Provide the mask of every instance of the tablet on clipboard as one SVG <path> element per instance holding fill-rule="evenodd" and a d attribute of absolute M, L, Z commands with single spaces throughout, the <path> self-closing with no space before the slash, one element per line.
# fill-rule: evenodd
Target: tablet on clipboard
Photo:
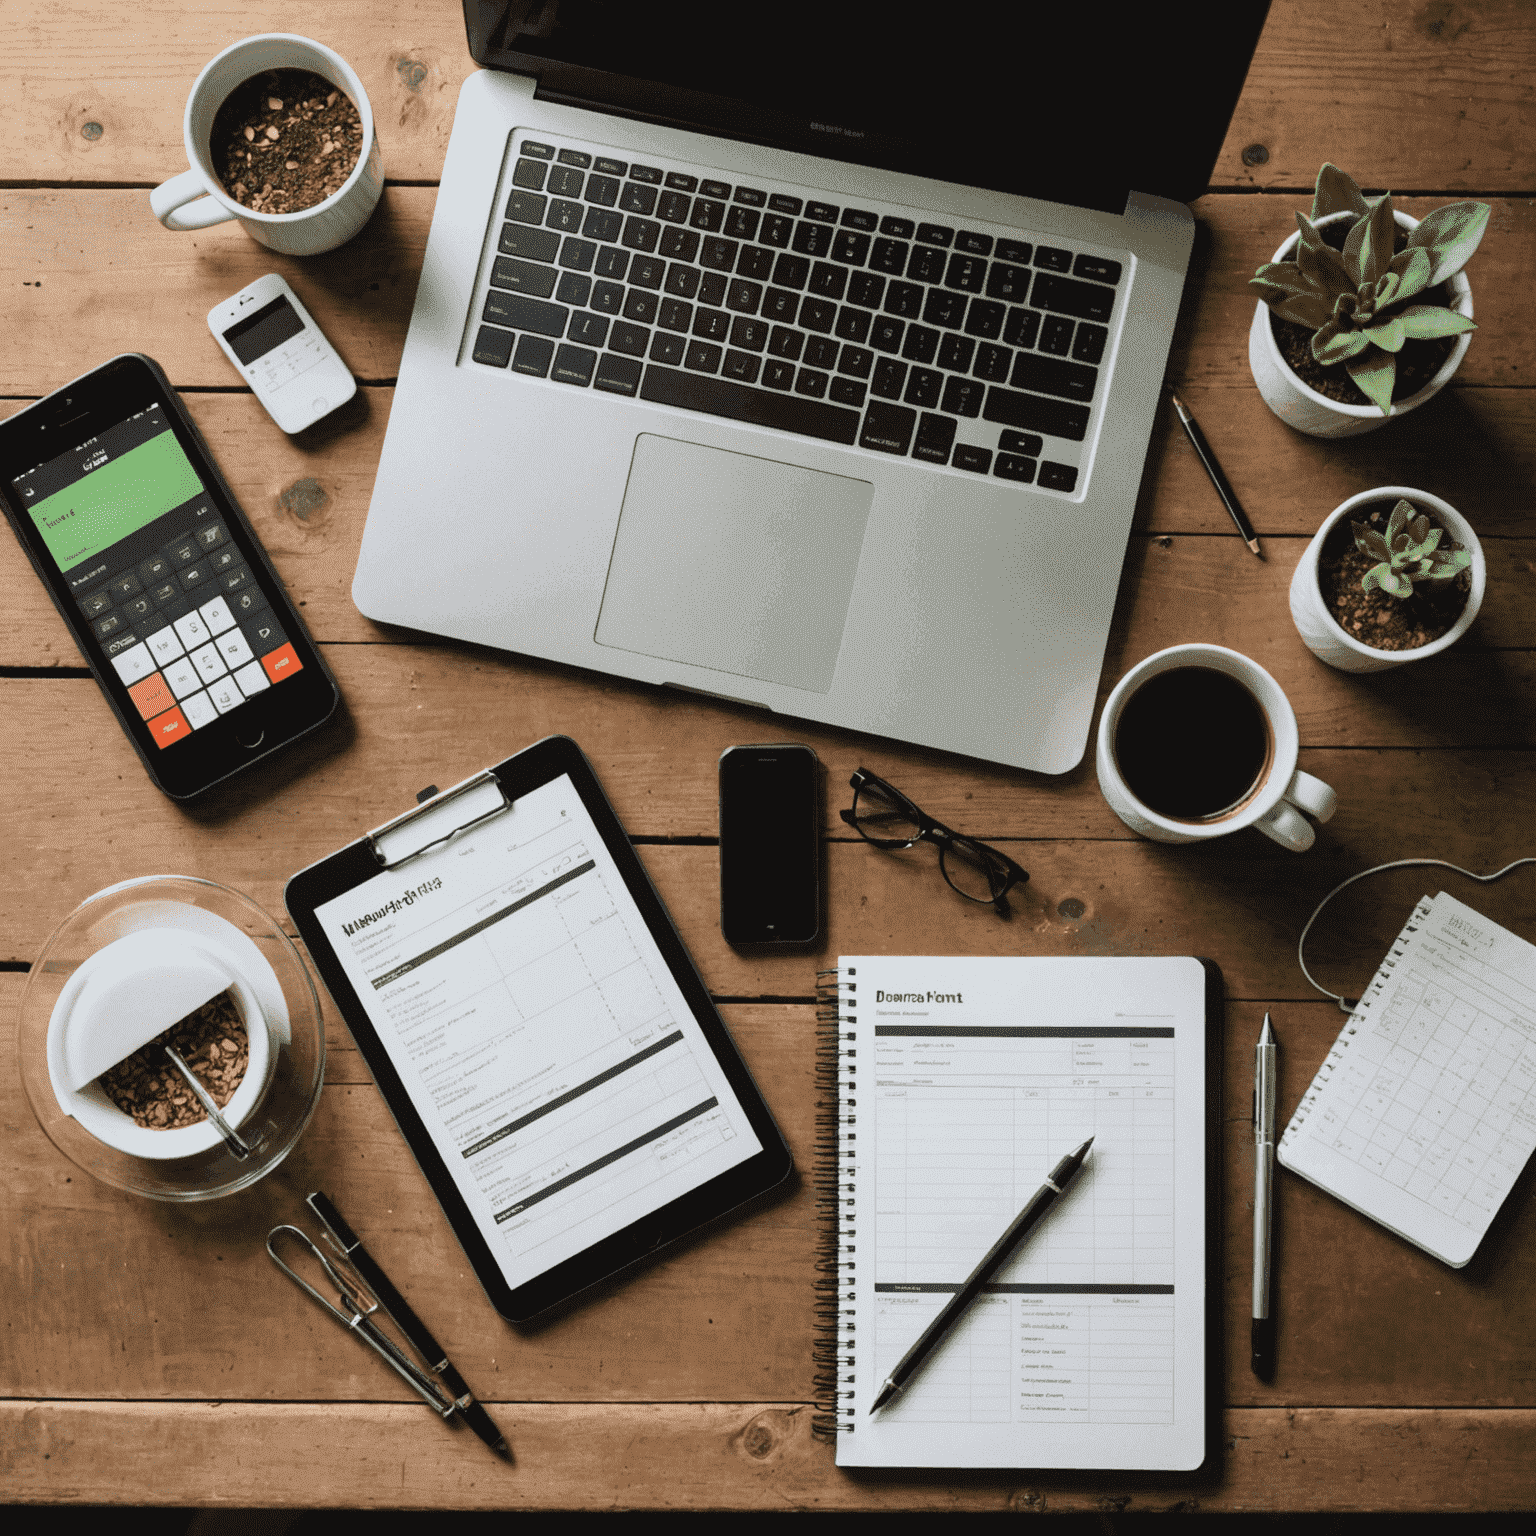
<path fill-rule="evenodd" d="M 286 907 L 495 1309 L 510 1321 L 526 1321 L 665 1244 L 785 1180 L 792 1167 L 787 1147 L 596 777 L 574 740 L 549 737 L 293 876 L 285 890 Z"/>

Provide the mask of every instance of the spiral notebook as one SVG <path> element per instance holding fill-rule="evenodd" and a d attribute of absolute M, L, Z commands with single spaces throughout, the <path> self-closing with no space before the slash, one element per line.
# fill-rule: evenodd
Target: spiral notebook
<path fill-rule="evenodd" d="M 818 1372 L 819 1432 L 835 1436 L 840 1466 L 1079 1468 L 1189 1472 L 1213 1463 L 1220 1409 L 1218 1163 L 1220 974 L 1211 963 L 1190 958 L 878 957 L 846 957 L 818 978 L 824 1158 L 819 1174 L 825 1221 Z M 881 1382 L 1065 1153 L 1091 1135 L 1096 1139 L 1083 1172 L 900 1397 L 872 1416 L 869 1406 Z"/>
<path fill-rule="evenodd" d="M 1453 1268 L 1467 1264 L 1536 1146 L 1536 948 L 1442 891 L 1417 905 L 1333 1046 L 1280 1140 L 1279 1162 Z"/>

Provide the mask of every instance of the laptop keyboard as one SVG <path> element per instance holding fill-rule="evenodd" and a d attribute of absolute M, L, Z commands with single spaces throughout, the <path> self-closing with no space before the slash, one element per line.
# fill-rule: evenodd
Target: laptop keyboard
<path fill-rule="evenodd" d="M 1117 309 L 1122 263 L 1105 252 L 1034 240 L 994 226 L 944 226 L 875 202 L 837 203 L 771 184 L 733 185 L 696 168 L 628 162 L 599 147 L 520 137 L 511 150 L 498 199 L 505 198 L 477 293 L 472 362 L 488 368 L 704 413 L 1064 494 L 1077 490 Z"/>

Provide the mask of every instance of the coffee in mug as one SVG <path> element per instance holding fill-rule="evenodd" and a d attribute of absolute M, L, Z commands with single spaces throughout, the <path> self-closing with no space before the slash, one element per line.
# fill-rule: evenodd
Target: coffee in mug
<path fill-rule="evenodd" d="M 1128 787 L 1142 803 L 1172 820 L 1198 823 L 1218 821 L 1238 812 L 1261 786 L 1274 755 L 1274 739 L 1261 704 L 1238 679 L 1209 667 L 1187 666 L 1155 674 L 1147 679 L 1122 705 L 1113 744 L 1116 764 Z"/>
<path fill-rule="evenodd" d="M 1171 843 L 1203 842 L 1250 826 L 1295 852 L 1313 845 L 1316 833 L 1307 818 L 1328 821 L 1337 805 L 1333 789 L 1298 767 L 1299 738 L 1294 712 L 1273 676 L 1251 660 L 1223 646 L 1193 644 L 1170 647 L 1135 665 L 1112 690 L 1100 718 L 1096 757 L 1100 787 L 1109 805 L 1130 828 L 1153 840 Z"/>

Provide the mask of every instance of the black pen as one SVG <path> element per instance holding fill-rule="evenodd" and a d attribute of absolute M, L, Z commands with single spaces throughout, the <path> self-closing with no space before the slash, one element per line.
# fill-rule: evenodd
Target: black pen
<path fill-rule="evenodd" d="M 889 1375 L 872 1404 L 870 1413 L 879 1409 L 906 1386 L 1000 1268 L 1066 1189 L 1081 1167 L 1094 1139 L 1091 1137 L 1060 1161 L 994 1246 Z"/>
<path fill-rule="evenodd" d="M 1170 390 L 1170 395 L 1182 425 L 1215 488 L 1226 506 L 1239 532 L 1253 553 L 1263 558 L 1256 534 L 1197 423 L 1177 395 Z"/>
<path fill-rule="evenodd" d="M 1269 1017 L 1267 1012 L 1256 1049 L 1254 1107 L 1254 1239 L 1251 1350 L 1251 1370 L 1265 1381 L 1272 1377 L 1275 1363 L 1275 1326 L 1271 1303 L 1271 1237 L 1273 1198 L 1274 1137 L 1276 1118 L 1276 1043 Z"/>
<path fill-rule="evenodd" d="M 330 1201 L 321 1193 L 315 1192 L 306 1197 L 309 1206 L 339 1244 L 346 1259 L 353 1266 L 432 1371 L 444 1382 L 455 1408 L 484 1443 L 503 1457 L 510 1454 L 505 1438 L 472 1394 L 435 1339 L 370 1255 Z"/>

